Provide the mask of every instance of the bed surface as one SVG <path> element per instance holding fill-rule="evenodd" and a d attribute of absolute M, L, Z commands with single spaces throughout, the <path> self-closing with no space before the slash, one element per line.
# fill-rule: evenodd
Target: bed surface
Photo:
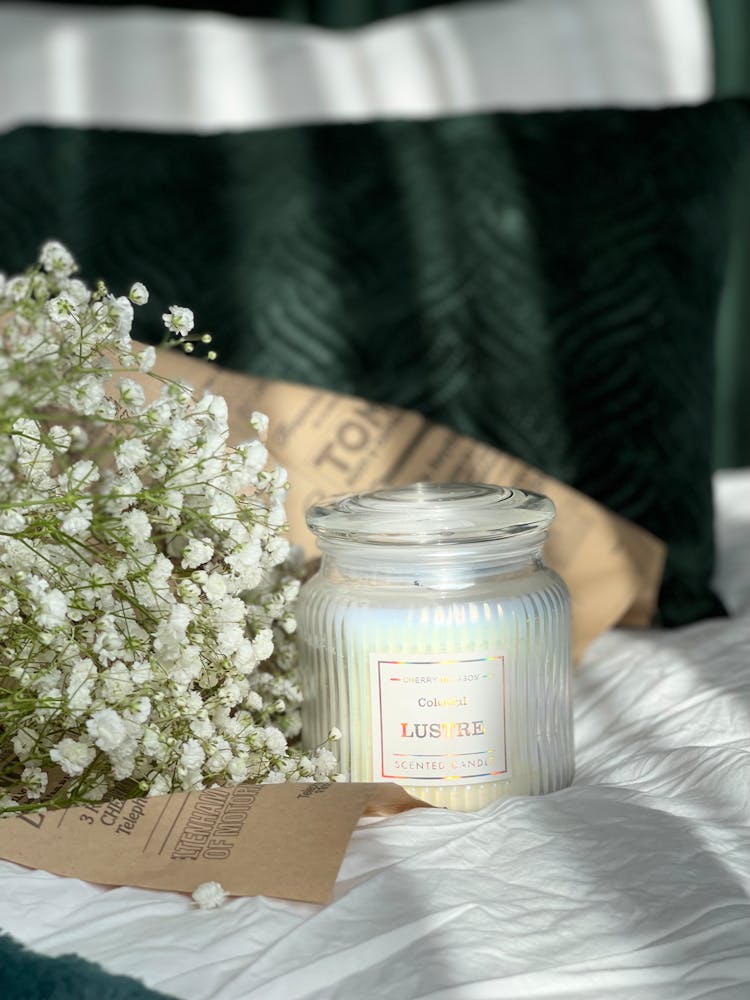
<path fill-rule="evenodd" d="M 421 809 L 385 820 L 363 821 L 352 837 L 330 906 L 321 906 L 264 898 L 233 899 L 215 911 L 198 911 L 185 896 L 126 888 L 106 889 L 0 861 L 0 927 L 35 950 L 52 956 L 73 952 L 177 997 L 199 1000 L 391 997 L 478 1000 L 573 997 L 579 1000 L 747 1000 L 750 986 L 750 470 L 717 475 L 719 546 L 717 585 L 735 615 L 671 631 L 611 631 L 591 645 L 576 678 L 577 775 L 573 787 L 545 797 L 508 799 L 471 815 Z"/>
<path fill-rule="evenodd" d="M 750 469 L 716 476 L 718 547 L 717 586 L 734 616 L 670 631 L 610 631 L 590 647 L 576 677 L 577 776 L 572 787 L 547 797 L 507 799 L 472 815 L 423 810 L 359 824 L 347 851 L 331 905 L 321 906 L 260 897 L 230 900 L 218 910 L 201 912 L 184 895 L 127 888 L 107 889 L 0 861 L 0 929 L 46 956 L 74 953 L 183 1000 L 353 1000 L 384 997 L 406 1000 L 749 1000 L 750 987 Z M 396 25 L 332 41 L 317 29 L 245 24 L 218 17 L 137 10 L 107 14 L 63 5 L 3 4 L 0 17 L 6 81 L 0 131 L 27 124 L 175 129 L 198 132 L 319 121 L 545 106 L 688 103 L 706 100 L 712 92 L 706 15 L 698 0 L 617 4 L 548 0 L 533 7 L 554 41 L 544 67 L 518 56 L 540 25 L 518 26 L 506 59 L 498 59 L 494 40 L 516 24 L 513 5 L 467 5 L 465 10 L 436 10 Z M 183 45 L 164 44 L 160 32 L 179 18 Z M 138 87 L 125 86 L 136 52 L 145 68 Z M 160 91 L 151 84 L 158 69 L 184 85 Z M 247 80 L 245 104 L 238 102 L 237 76 Z M 249 50 L 262 75 L 247 78 Z"/>

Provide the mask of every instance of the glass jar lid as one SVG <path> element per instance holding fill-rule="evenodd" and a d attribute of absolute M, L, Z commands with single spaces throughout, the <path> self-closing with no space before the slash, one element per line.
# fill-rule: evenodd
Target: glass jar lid
<path fill-rule="evenodd" d="M 371 492 L 325 499 L 307 510 L 307 525 L 322 540 L 372 544 L 407 545 L 463 544 L 516 538 L 523 533 L 545 534 L 555 515 L 554 504 L 545 496 L 525 490 L 480 483 L 443 483 L 419 482 L 410 485 L 380 488 Z"/>

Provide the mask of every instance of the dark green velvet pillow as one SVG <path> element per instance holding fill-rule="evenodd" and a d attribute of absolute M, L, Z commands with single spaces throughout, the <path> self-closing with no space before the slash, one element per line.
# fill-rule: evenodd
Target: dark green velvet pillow
<path fill-rule="evenodd" d="M 697 107 L 654 111 L 597 110 L 560 113 L 461 116 L 430 121 L 296 127 L 209 137 L 23 128 L 0 138 L 0 266 L 8 270 L 27 264 L 45 237 L 62 238 L 78 256 L 87 278 L 102 276 L 120 291 L 137 278 L 152 289 L 154 334 L 165 303 L 189 304 L 217 338 L 221 363 L 257 374 L 306 382 L 408 407 L 510 451 L 599 500 L 669 542 L 669 556 L 660 603 L 664 622 L 678 624 L 721 612 L 709 586 L 713 556 L 711 463 L 714 327 L 727 247 L 730 183 L 750 133 L 750 114 L 742 102 L 726 101 Z"/>
<path fill-rule="evenodd" d="M 154 0 L 148 7 L 173 8 L 203 11 L 215 11 L 239 16 L 314 24 L 326 28 L 357 28 L 374 21 L 437 6 L 443 6 L 469 2 L 475 4 L 476 0 Z M 141 6 L 140 0 L 87 0 L 87 6 L 127 8 Z M 50 0 L 57 4 L 69 4 L 70 0 Z"/>

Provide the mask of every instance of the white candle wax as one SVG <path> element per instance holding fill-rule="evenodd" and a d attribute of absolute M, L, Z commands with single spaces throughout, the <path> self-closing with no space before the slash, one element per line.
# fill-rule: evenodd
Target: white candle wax
<path fill-rule="evenodd" d="M 562 787 L 572 780 L 573 759 L 570 690 L 570 628 L 565 585 L 539 560 L 540 535 L 527 548 L 494 537 L 489 558 L 476 558 L 476 547 L 380 547 L 374 556 L 371 542 L 339 549 L 326 538 L 320 573 L 303 588 L 299 628 L 305 700 L 303 719 L 305 741 L 311 746 L 324 741 L 331 724 L 341 728 L 340 766 L 355 781 L 397 781 L 411 793 L 437 806 L 474 810 L 503 795 L 540 793 Z"/>

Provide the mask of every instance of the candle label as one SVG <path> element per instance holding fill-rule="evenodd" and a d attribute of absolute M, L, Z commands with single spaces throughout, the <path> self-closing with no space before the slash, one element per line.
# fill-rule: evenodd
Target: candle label
<path fill-rule="evenodd" d="M 370 657 L 370 670 L 373 744 L 373 780 L 392 781 L 410 785 L 432 785 L 451 782 L 464 784 L 496 781 L 508 779 L 505 716 L 505 656 L 480 653 L 412 655 L 397 659 L 391 654 L 372 653 Z"/>

